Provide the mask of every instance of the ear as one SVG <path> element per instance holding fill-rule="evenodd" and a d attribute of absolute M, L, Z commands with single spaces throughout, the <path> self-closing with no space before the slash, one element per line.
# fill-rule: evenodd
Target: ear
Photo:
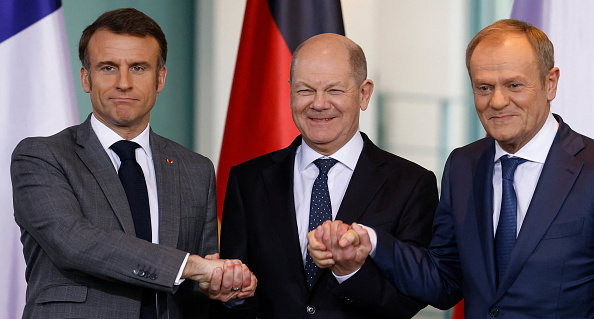
<path fill-rule="evenodd" d="M 548 72 L 547 77 L 545 83 L 545 87 L 547 91 L 547 97 L 548 101 L 552 101 L 556 96 L 556 93 L 558 81 L 560 76 L 560 72 L 559 68 L 555 67 Z"/>
<path fill-rule="evenodd" d="M 88 71 L 83 67 L 81 67 L 80 72 L 80 78 L 82 87 L 85 93 L 90 93 L 91 89 L 91 83 L 90 83 Z"/>
<path fill-rule="evenodd" d="M 159 72 L 158 74 L 157 81 L 158 81 L 157 86 L 157 93 L 161 93 L 164 87 L 165 83 L 166 76 L 167 70 L 165 66 L 163 66 Z"/>
<path fill-rule="evenodd" d="M 362 111 L 365 111 L 367 108 L 374 88 L 374 84 L 372 80 L 368 79 L 361 84 L 361 85 L 359 89 L 360 96 L 361 98 L 360 103 L 360 107 Z"/>

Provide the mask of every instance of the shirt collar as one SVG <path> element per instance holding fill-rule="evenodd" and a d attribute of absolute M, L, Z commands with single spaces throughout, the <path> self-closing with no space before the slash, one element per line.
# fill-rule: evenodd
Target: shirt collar
<path fill-rule="evenodd" d="M 558 129 L 559 125 L 550 112 L 549 113 L 546 122 L 540 130 L 530 141 L 514 154 L 510 154 L 502 149 L 498 142 L 495 145 L 495 153 L 494 162 L 498 161 L 502 156 L 507 155 L 523 158 L 533 162 L 544 164 L 545 161 Z"/>
<path fill-rule="evenodd" d="M 93 130 L 97 136 L 101 144 L 105 150 L 108 150 L 112 144 L 118 141 L 123 140 L 123 138 L 100 121 L 92 113 L 91 118 L 91 125 Z M 149 158 L 152 158 L 152 153 L 151 151 L 149 138 L 150 124 L 141 133 L 130 141 L 138 143 L 144 151 Z"/>
<path fill-rule="evenodd" d="M 306 144 L 303 140 L 296 153 L 296 161 L 298 164 L 299 173 L 303 171 L 317 159 L 331 157 L 337 160 L 350 169 L 354 170 L 364 145 L 364 142 L 360 132 L 357 130 L 356 134 L 342 147 L 335 153 L 328 156 L 321 155 Z"/>

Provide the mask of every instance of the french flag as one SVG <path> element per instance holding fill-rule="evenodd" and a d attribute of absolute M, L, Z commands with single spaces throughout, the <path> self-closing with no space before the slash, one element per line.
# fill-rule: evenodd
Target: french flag
<path fill-rule="evenodd" d="M 0 206 L 4 210 L 0 217 L 0 256 L 4 257 L 0 265 L 0 318 L 15 319 L 21 317 L 25 301 L 25 267 L 21 244 L 19 240 L 20 232 L 14 220 L 12 209 L 12 191 L 9 171 L 11 154 L 17 143 L 25 137 L 55 134 L 68 126 L 78 123 L 78 117 L 62 6 L 60 0 L 3 0 L 0 4 L 0 60 L 2 64 L 0 68 Z"/>

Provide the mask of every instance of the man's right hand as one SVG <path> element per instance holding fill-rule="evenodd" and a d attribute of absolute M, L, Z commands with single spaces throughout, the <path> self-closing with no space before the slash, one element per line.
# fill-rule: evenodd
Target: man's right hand
<path fill-rule="evenodd" d="M 327 221 L 308 234 L 308 249 L 313 260 L 321 268 L 330 268 L 335 275 L 342 276 L 350 274 L 361 268 L 372 248 L 369 235 L 363 227 L 355 223 L 350 226 L 338 221 Z"/>
<path fill-rule="evenodd" d="M 254 295 L 257 284 L 257 279 L 244 263 L 238 260 L 220 260 L 218 254 L 213 254 L 203 258 L 197 255 L 190 255 L 181 277 L 199 282 L 201 292 L 206 294 L 209 298 L 225 302 L 231 299 L 238 298 L 248 298 Z"/>

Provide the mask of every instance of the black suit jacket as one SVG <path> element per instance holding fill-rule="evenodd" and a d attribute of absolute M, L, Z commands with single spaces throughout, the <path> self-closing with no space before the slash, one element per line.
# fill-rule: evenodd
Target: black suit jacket
<path fill-rule="evenodd" d="M 446 164 L 443 175 L 441 200 L 435 216 L 434 235 L 428 250 L 411 247 L 378 232 L 378 246 L 374 260 L 403 292 L 422 299 L 438 307 L 446 309 L 458 302 L 463 294 L 466 318 L 486 318 L 493 316 L 508 318 L 594 318 L 594 141 L 573 131 L 557 116 L 559 128 L 549 152 L 513 250 L 507 271 L 500 284 L 496 285 L 493 221 L 493 190 L 492 185 L 495 148 L 493 138 L 489 137 L 453 151 Z"/>
<path fill-rule="evenodd" d="M 340 285 L 329 270 L 320 270 L 312 290 L 308 289 L 299 242 L 294 206 L 293 177 L 295 153 L 302 140 L 299 136 L 289 147 L 254 159 L 232 168 L 230 174 L 223 212 L 221 243 L 221 254 L 223 258 L 238 258 L 245 262 L 259 279 L 255 297 L 234 309 L 243 309 L 226 314 L 230 317 L 265 318 L 410 318 L 422 308 L 423 304 L 402 295 L 380 273 L 369 257 L 360 271 Z M 433 173 L 409 161 L 379 149 L 363 133 L 364 147 L 352 176 L 336 218 L 347 223 L 357 222 L 369 226 L 382 229 L 406 242 L 421 246 L 427 245 L 430 239 L 431 226 L 438 197 L 435 177 Z"/>

